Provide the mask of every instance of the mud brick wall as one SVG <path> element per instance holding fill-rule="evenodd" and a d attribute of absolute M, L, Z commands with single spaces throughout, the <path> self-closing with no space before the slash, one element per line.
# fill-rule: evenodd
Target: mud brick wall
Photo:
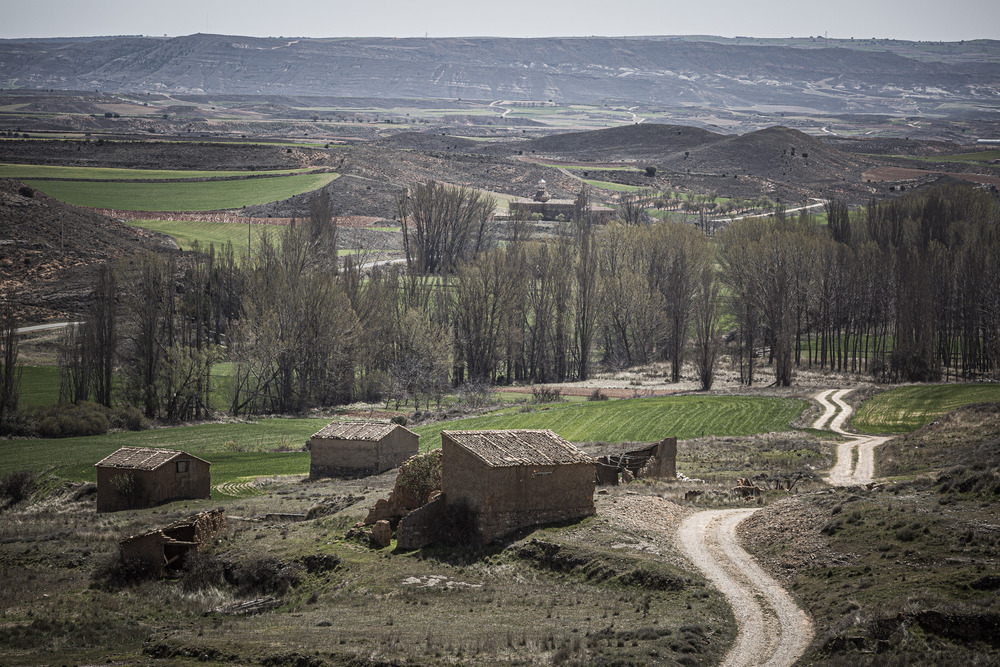
<path fill-rule="evenodd" d="M 310 478 L 364 476 L 377 474 L 399 466 L 419 451 L 419 437 L 412 433 L 402 429 L 396 429 L 378 441 L 364 440 L 347 440 L 316 438 L 310 440 L 311 459 L 310 464 Z"/>

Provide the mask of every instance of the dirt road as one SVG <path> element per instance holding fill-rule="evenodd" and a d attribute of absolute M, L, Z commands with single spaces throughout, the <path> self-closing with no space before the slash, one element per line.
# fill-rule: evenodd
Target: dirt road
<path fill-rule="evenodd" d="M 793 664 L 804 652 L 813 637 L 812 621 L 776 581 L 766 573 L 738 543 L 736 527 L 756 509 L 704 510 L 690 516 L 681 524 L 676 537 L 678 547 L 726 597 L 732 607 L 738 628 L 737 638 L 722 664 L 726 666 L 765 665 L 776 667 Z"/>
<path fill-rule="evenodd" d="M 844 424 L 853 411 L 852 407 L 843 401 L 843 397 L 852 389 L 826 390 L 816 395 L 816 400 L 824 407 L 824 411 L 812 426 L 817 429 L 828 429 L 849 438 L 847 442 L 838 445 L 835 465 L 830 470 L 827 481 L 834 486 L 851 486 L 871 484 L 874 474 L 874 448 L 886 441 L 887 437 L 865 436 L 849 433 L 842 428 Z M 855 449 L 858 457 L 855 463 Z"/>

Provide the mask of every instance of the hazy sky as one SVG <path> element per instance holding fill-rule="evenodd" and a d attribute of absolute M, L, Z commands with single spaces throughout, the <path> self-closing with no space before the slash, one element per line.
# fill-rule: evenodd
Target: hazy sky
<path fill-rule="evenodd" d="M 707 34 L 729 36 L 797 37 L 828 34 L 831 38 L 887 38 L 922 40 L 1000 39 L 1000 2 L 993 0 L 846 0 L 819 2 L 812 0 L 427 0 L 168 0 L 161 2 L 133 0 L 0 0 L 0 38 L 135 34 L 176 36 L 204 32 L 235 35 L 327 37 L 350 36 L 497 36 L 520 37 L 553 36 Z"/>

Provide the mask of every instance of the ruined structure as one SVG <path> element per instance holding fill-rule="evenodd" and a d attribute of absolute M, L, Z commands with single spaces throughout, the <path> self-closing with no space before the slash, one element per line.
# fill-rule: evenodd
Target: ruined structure
<path fill-rule="evenodd" d="M 543 179 L 538 182 L 536 192 L 530 201 L 524 200 L 509 202 L 509 208 L 511 215 L 538 216 L 545 221 L 572 220 L 578 215 L 587 215 L 594 223 L 606 223 L 611 219 L 614 213 L 614 209 L 608 207 L 596 205 L 590 202 L 584 190 L 576 199 L 552 199 L 547 190 L 547 183 Z"/>
<path fill-rule="evenodd" d="M 624 478 L 648 478 L 652 477 L 672 479 L 676 479 L 676 464 L 677 442 L 674 436 L 648 446 L 627 451 L 621 454 L 602 456 L 596 460 L 597 480 L 600 485 L 618 485 L 620 475 Z"/>
<path fill-rule="evenodd" d="M 204 460 L 181 451 L 165 449 L 123 447 L 96 464 L 97 472 L 97 512 L 106 512 L 150 507 L 170 500 L 183 499 L 209 499 L 211 494 L 210 463 Z"/>
<path fill-rule="evenodd" d="M 454 519 L 459 516 L 469 520 L 474 540 L 481 543 L 491 542 L 526 527 L 579 518 L 594 514 L 595 473 L 592 459 L 551 430 L 499 430 L 495 431 L 442 431 L 442 494 L 430 503 L 406 516 L 400 523 L 397 540 L 401 547 L 407 548 L 424 540 L 435 538 L 434 525 L 440 516 Z"/>
<path fill-rule="evenodd" d="M 226 519 L 222 510 L 210 510 L 171 524 L 167 527 L 128 537 L 120 542 L 120 551 L 123 559 L 137 559 L 145 561 L 155 573 L 161 574 L 166 570 L 181 570 L 188 552 L 196 551 L 224 530 L 226 526 Z"/>
<path fill-rule="evenodd" d="M 401 425 L 389 423 L 360 421 L 334 421 L 312 436 L 310 443 L 311 458 L 310 465 L 310 478 L 374 475 L 399 466 L 419 451 L 419 436 Z"/>

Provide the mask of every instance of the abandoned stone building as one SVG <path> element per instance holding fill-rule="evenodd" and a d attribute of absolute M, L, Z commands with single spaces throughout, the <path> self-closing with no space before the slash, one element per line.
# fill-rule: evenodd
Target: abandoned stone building
<path fill-rule="evenodd" d="M 442 524 L 461 511 L 473 522 L 474 540 L 487 544 L 526 527 L 585 517 L 594 514 L 595 467 L 591 458 L 551 430 L 526 430 L 469 431 L 443 431 L 441 461 L 442 494 L 430 503 L 402 518 L 397 530 L 397 542 L 401 548 L 416 548 L 437 540 L 441 535 Z"/>
<path fill-rule="evenodd" d="M 226 519 L 222 510 L 211 510 L 191 516 L 187 519 L 175 522 L 166 527 L 127 537 L 120 542 L 120 551 L 123 559 L 138 559 L 146 562 L 154 574 L 161 574 L 166 570 L 178 571 L 183 568 L 187 554 L 206 544 L 226 528 Z"/>
<path fill-rule="evenodd" d="M 150 507 L 167 501 L 181 499 L 209 499 L 211 494 L 210 463 L 204 460 L 181 451 L 165 449 L 123 447 L 96 464 L 97 474 L 97 512 L 106 512 Z"/>
<path fill-rule="evenodd" d="M 399 466 L 419 451 L 419 436 L 401 425 L 389 423 L 361 421 L 333 421 L 310 438 L 311 459 L 310 464 L 310 478 L 363 476 L 377 474 Z"/>
<path fill-rule="evenodd" d="M 528 216 L 539 216 L 542 221 L 573 220 L 579 211 L 588 214 L 592 221 L 598 223 L 607 223 L 615 213 L 613 208 L 597 205 L 587 201 L 586 197 L 582 195 L 576 199 L 552 199 L 547 190 L 547 183 L 543 179 L 538 182 L 536 192 L 531 199 L 519 199 L 509 203 L 509 209 L 512 215 L 520 214 Z"/>

